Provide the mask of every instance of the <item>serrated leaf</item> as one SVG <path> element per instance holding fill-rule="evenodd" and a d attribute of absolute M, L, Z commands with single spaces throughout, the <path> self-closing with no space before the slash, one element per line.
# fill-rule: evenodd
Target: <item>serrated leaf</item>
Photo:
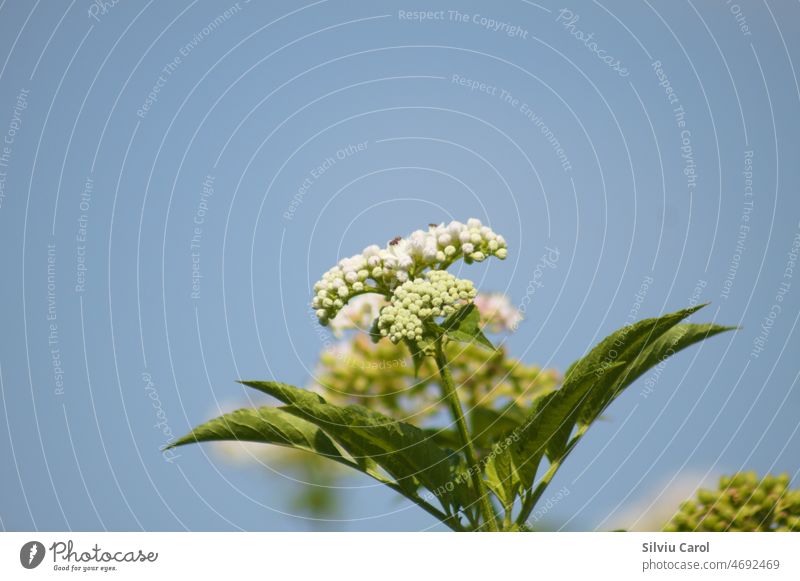
<path fill-rule="evenodd" d="M 491 457 L 486 467 L 489 471 L 489 464 L 511 462 L 516 477 L 525 488 L 531 487 L 540 463 L 546 451 L 562 445 L 560 441 L 571 432 L 575 417 L 592 388 L 597 387 L 598 379 L 595 374 L 591 372 L 580 375 L 574 372 L 567 376 L 561 388 L 537 398 L 534 402 L 531 410 L 524 423 L 507 436 L 514 441 L 499 454 Z M 623 363 L 614 363 L 613 370 L 625 365 Z M 498 468 L 491 468 L 499 473 Z"/>
<path fill-rule="evenodd" d="M 594 422 L 616 397 L 646 371 L 681 350 L 695 343 L 722 332 L 734 329 L 713 324 L 679 324 L 680 320 L 699 307 L 657 318 L 642 321 L 647 335 L 642 335 L 640 330 L 632 329 L 628 332 L 635 335 L 624 350 L 618 348 L 625 343 L 617 337 L 612 343 L 603 342 L 617 347 L 624 357 L 632 357 L 632 361 L 622 366 L 605 364 L 608 358 L 599 359 L 606 365 L 601 367 L 602 373 L 598 373 L 598 386 L 587 398 L 580 411 L 567 421 L 553 438 L 546 452 L 548 459 L 552 462 L 561 459 L 565 451 L 571 433 L 576 422 L 585 427 Z M 579 363 L 570 367 L 572 370 L 586 368 Z"/>
<path fill-rule="evenodd" d="M 676 325 L 661 333 L 657 339 L 645 343 L 634 359 L 622 368 L 609 373 L 605 369 L 603 387 L 589 398 L 577 419 L 579 424 L 585 427 L 597 420 L 612 401 L 645 372 L 683 349 L 712 336 L 735 328 L 708 323 L 704 324 L 686 324 Z M 548 450 L 548 457 L 552 460 L 564 451 L 560 449 Z M 566 445 L 566 439 L 555 438 L 559 441 Z M 632 350 L 628 350 L 628 355 L 632 355 Z"/>
<path fill-rule="evenodd" d="M 414 492 L 420 483 L 433 492 L 447 510 L 454 507 L 452 490 L 446 491 L 450 479 L 449 458 L 446 452 L 434 444 L 424 431 L 410 424 L 398 421 L 372 410 L 356 405 L 341 407 L 329 404 L 319 395 L 291 386 L 275 382 L 243 382 L 244 384 L 269 394 L 287 404 L 284 410 L 316 425 L 336 441 L 356 460 L 367 458 L 381 466 L 394 478 L 399 486 L 408 492 Z"/>
<path fill-rule="evenodd" d="M 441 326 L 446 336 L 455 341 L 468 343 L 475 342 L 492 350 L 496 348 L 486 337 L 481 330 L 479 313 L 474 303 L 469 303 L 452 314 L 443 322 Z"/>
<path fill-rule="evenodd" d="M 319 394 L 284 383 L 269 381 L 239 381 L 244 385 L 256 389 L 273 397 L 286 404 L 300 406 L 307 406 L 326 403 L 323 397 Z M 376 463 L 371 457 L 371 452 L 380 453 L 377 449 L 358 449 L 353 445 L 347 446 L 333 434 L 330 434 L 354 460 L 360 469 L 378 479 L 382 478 Z"/>
<path fill-rule="evenodd" d="M 167 449 L 191 443 L 214 441 L 246 441 L 280 445 L 308 451 L 338 461 L 344 460 L 331 439 L 317 426 L 279 408 L 266 406 L 258 408 L 241 409 L 225 414 L 196 427 L 190 433 L 170 444 Z"/>
<path fill-rule="evenodd" d="M 623 360 L 631 363 L 639 357 L 664 334 L 687 317 L 706 305 L 699 305 L 658 317 L 645 319 L 619 329 L 604 339 L 584 357 L 572 364 L 566 374 L 573 372 L 583 375 L 592 369 L 598 377 L 605 376 L 604 389 L 595 391 L 585 404 L 578 419 L 579 423 L 584 426 L 591 424 L 619 393 L 622 386 L 620 378 L 625 376 L 624 369 L 615 377 L 609 377 L 605 369 L 612 363 Z"/>
<path fill-rule="evenodd" d="M 675 326 L 664 333 L 643 350 L 630 364 L 621 378 L 622 382 L 621 387 L 624 389 L 647 371 L 678 352 L 696 343 L 726 331 L 734 330 L 738 327 L 716 325 L 712 323 L 699 324 L 683 323 Z"/>

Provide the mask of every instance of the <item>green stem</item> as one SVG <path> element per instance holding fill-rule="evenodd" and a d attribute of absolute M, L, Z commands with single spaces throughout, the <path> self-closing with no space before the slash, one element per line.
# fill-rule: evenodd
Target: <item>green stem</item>
<path fill-rule="evenodd" d="M 512 525 L 512 515 L 513 505 L 505 505 L 504 507 L 503 530 L 506 531 L 510 530 Z"/>
<path fill-rule="evenodd" d="M 489 495 L 482 478 L 480 469 L 461 405 L 442 345 L 442 338 L 437 338 L 435 345 L 435 357 L 441 378 L 444 395 L 450 407 L 453 418 L 457 426 L 462 446 L 463 446 L 474 488 L 479 497 L 480 506 L 484 515 L 485 522 L 489 531 L 498 531 L 495 514 Z"/>

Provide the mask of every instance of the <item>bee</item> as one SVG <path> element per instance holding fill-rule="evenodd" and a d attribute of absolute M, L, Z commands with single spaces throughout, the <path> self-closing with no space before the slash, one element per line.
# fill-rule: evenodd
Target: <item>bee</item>
<path fill-rule="evenodd" d="M 396 245 L 400 242 L 402 238 L 401 236 L 398 236 L 389 241 L 389 245 L 392 246 Z"/>

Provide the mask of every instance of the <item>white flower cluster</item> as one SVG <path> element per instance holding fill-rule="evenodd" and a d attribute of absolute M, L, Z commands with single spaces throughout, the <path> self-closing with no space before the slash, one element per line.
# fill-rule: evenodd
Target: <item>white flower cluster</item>
<path fill-rule="evenodd" d="M 422 277 L 404 283 L 394 290 L 389 304 L 382 309 L 378 321 L 378 328 L 382 336 L 388 336 L 393 343 L 397 343 L 404 339 L 420 341 L 424 331 L 423 322 L 427 319 L 442 316 L 448 316 L 456 311 L 459 306 L 473 299 L 477 294 L 471 281 L 457 278 L 445 271 L 435 270 L 425 273 Z"/>
<path fill-rule="evenodd" d="M 505 294 L 499 293 L 479 293 L 475 298 L 474 303 L 480 314 L 482 321 L 490 332 L 496 333 L 503 332 L 512 332 L 516 330 L 523 317 L 520 311 L 512 305 L 510 299 Z"/>
<path fill-rule="evenodd" d="M 453 220 L 450 224 L 430 225 L 428 231 L 418 230 L 406 238 L 395 238 L 383 249 L 375 245 L 368 246 L 362 253 L 342 260 L 323 275 L 314 287 L 315 296 L 312 305 L 321 324 L 326 325 L 344 306 L 351 297 L 368 292 L 377 292 L 387 296 L 400 285 L 422 274 L 427 269 L 442 270 L 462 257 L 467 263 L 483 261 L 492 255 L 504 260 L 507 256 L 507 247 L 505 239 L 476 219 L 471 219 L 465 224 Z"/>

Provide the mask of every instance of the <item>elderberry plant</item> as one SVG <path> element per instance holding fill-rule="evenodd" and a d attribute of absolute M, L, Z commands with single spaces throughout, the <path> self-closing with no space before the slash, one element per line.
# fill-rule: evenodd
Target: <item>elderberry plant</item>
<path fill-rule="evenodd" d="M 304 388 L 320 394 L 329 403 L 340 406 L 359 404 L 394 418 L 402 418 L 428 430 L 439 439 L 447 436 L 446 419 L 441 417 L 441 389 L 432 359 L 425 359 L 416 374 L 408 347 L 388 341 L 373 342 L 366 332 L 388 302 L 379 294 L 365 294 L 353 298 L 327 325 L 337 340 L 322 351 L 310 382 Z M 503 340 L 515 331 L 523 316 L 506 295 L 498 293 L 479 293 L 473 301 L 479 314 L 481 328 L 502 343 L 492 351 L 476 344 L 451 342 L 445 347 L 451 370 L 479 456 L 484 457 L 491 445 L 491 437 L 513 425 L 505 423 L 513 418 L 524 419 L 524 411 L 534 399 L 557 388 L 562 380 L 558 371 L 527 364 L 511 356 Z M 239 465 L 256 463 L 269 467 L 269 472 L 280 471 L 308 484 L 294 488 L 289 497 L 292 508 L 311 517 L 310 523 L 313 527 L 341 512 L 337 484 L 349 475 L 349 469 L 315 454 L 285 446 L 265 446 L 255 442 L 222 441 L 214 443 L 214 450 L 222 460 Z"/>
<path fill-rule="evenodd" d="M 638 377 L 676 352 L 731 327 L 682 322 L 703 305 L 631 324 L 615 332 L 570 366 L 561 380 L 545 386 L 538 374 L 525 379 L 524 369 L 485 336 L 493 327 L 479 307 L 500 317 L 502 302 L 479 297 L 471 281 L 455 277 L 446 270 L 460 259 L 469 264 L 491 258 L 506 259 L 508 251 L 505 239 L 474 218 L 465 223 L 431 224 L 428 229 L 393 239 L 383 248 L 373 245 L 333 266 L 314 287 L 312 306 L 320 323 L 335 328 L 358 327 L 361 316 L 372 318 L 368 333 L 375 345 L 371 348 L 363 338 L 352 340 L 361 358 L 376 355 L 385 362 L 412 359 L 413 377 L 397 366 L 384 366 L 366 382 L 358 372 L 339 369 L 334 381 L 322 379 L 316 389 L 304 389 L 273 381 L 241 381 L 245 385 L 274 397 L 283 405 L 235 410 L 197 427 L 169 447 L 204 441 L 245 441 L 278 445 L 311 453 L 368 475 L 405 497 L 455 531 L 528 531 L 529 517 L 559 468 L 603 411 Z M 415 386 L 393 392 L 384 387 L 413 380 Z M 450 419 L 437 425 L 427 423 L 447 411 Z M 430 386 L 440 389 L 439 397 L 431 397 Z M 347 388 L 340 392 L 332 385 L 338 382 Z M 360 295 L 375 295 L 368 302 Z"/>

